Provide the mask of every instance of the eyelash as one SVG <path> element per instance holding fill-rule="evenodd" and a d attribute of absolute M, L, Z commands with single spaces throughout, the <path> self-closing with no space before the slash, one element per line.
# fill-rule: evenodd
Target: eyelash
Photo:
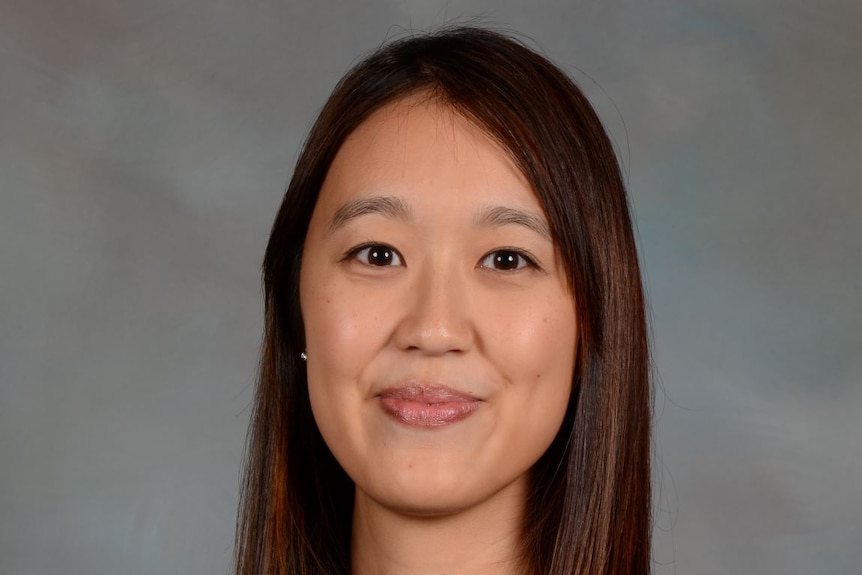
<path fill-rule="evenodd" d="M 404 258 L 396 249 L 386 244 L 373 242 L 368 242 L 350 249 L 344 256 L 342 261 L 357 260 L 364 265 L 375 267 L 395 267 L 404 265 Z M 508 255 L 520 260 L 516 268 L 508 269 L 498 269 L 490 265 L 481 267 L 499 272 L 510 273 L 529 268 L 539 271 L 542 271 L 535 258 L 525 250 L 509 247 L 496 249 L 484 255 L 480 260 L 480 265 L 495 256 L 499 258 Z M 367 251 L 369 257 L 376 247 L 376 251 L 382 251 L 389 256 L 389 260 L 397 260 L 398 263 L 376 264 L 358 259 L 361 253 Z"/>

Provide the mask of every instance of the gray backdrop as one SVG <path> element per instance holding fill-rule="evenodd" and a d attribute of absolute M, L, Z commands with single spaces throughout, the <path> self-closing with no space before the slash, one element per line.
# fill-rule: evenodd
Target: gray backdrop
<path fill-rule="evenodd" d="M 634 202 L 655 330 L 657 393 L 655 574 L 850 574 L 862 565 L 862 307 L 860 161 L 862 157 L 862 8 L 857 1 L 662 0 L 658 1 L 375 1 L 175 0 L 0 0 L 0 574 L 223 574 L 229 571 L 238 480 L 261 329 L 259 268 L 268 231 L 305 131 L 336 80 L 357 57 L 404 30 L 472 19 L 520 31 L 573 75 L 594 101 L 620 149 Z"/>

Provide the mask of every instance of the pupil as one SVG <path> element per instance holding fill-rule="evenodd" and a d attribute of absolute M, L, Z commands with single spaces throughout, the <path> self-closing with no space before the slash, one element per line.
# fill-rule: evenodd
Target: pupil
<path fill-rule="evenodd" d="M 495 259 L 497 264 L 499 268 L 506 269 L 514 269 L 517 265 L 517 255 L 510 252 L 504 252 L 497 255 Z"/>
<path fill-rule="evenodd" d="M 386 265 L 391 263 L 392 255 L 389 249 L 373 249 L 370 254 L 371 262 L 376 265 Z"/>

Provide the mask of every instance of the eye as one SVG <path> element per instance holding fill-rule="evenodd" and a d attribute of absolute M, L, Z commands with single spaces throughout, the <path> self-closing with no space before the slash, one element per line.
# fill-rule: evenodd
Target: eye
<path fill-rule="evenodd" d="M 501 249 L 488 253 L 480 262 L 479 266 L 499 271 L 514 271 L 526 268 L 540 269 L 534 259 L 519 250 L 505 249 Z"/>
<path fill-rule="evenodd" d="M 350 251 L 345 259 L 354 259 L 366 265 L 378 267 L 403 266 L 404 264 L 401 255 L 392 247 L 382 244 L 365 244 Z"/>

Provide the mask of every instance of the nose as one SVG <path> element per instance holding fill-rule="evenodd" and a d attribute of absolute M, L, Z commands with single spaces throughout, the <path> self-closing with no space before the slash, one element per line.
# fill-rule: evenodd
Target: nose
<path fill-rule="evenodd" d="M 430 269 L 417 277 L 405 299 L 405 308 L 394 335 L 395 341 L 399 348 L 410 351 L 417 351 L 430 356 L 440 356 L 452 353 L 464 353 L 474 346 L 475 333 L 469 312 L 469 300 L 466 282 L 456 273 L 444 273 L 439 270 Z"/>

